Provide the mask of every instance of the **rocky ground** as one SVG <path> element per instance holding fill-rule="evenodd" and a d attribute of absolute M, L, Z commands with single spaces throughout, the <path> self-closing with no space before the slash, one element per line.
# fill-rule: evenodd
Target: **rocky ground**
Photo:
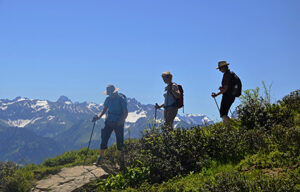
<path fill-rule="evenodd" d="M 32 189 L 31 192 L 42 192 L 46 191 L 57 192 L 70 192 L 76 189 L 81 187 L 86 184 L 100 177 L 106 176 L 109 174 L 100 167 L 92 166 L 75 166 L 77 167 L 67 168 L 63 168 L 58 174 L 54 175 L 52 175 L 44 179 L 37 182 L 35 188 Z"/>

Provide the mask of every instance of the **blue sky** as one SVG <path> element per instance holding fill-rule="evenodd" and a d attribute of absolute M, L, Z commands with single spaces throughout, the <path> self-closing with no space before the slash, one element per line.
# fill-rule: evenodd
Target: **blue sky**
<path fill-rule="evenodd" d="M 205 1 L 195 0 L 117 0 L 112 1 L 92 0 L 85 1 L 71 0 L 25 0 L 0 0 L 0 98 L 12 99 L 18 96 L 56 101 L 60 95 L 66 95 L 73 101 L 87 101 L 102 103 L 105 98 L 103 92 L 107 84 L 114 84 L 129 97 L 133 97 L 144 104 L 162 102 L 164 84 L 160 76 L 163 71 L 171 71 L 174 76 L 174 81 L 183 85 L 185 92 L 185 113 L 205 113 L 214 120 L 218 119 L 217 109 L 213 100 L 210 96 L 211 92 L 217 91 L 223 75 L 215 69 L 219 60 L 226 60 L 231 63 L 230 68 L 242 78 L 244 89 L 251 89 L 261 85 L 262 80 L 272 85 L 272 97 L 275 101 L 294 90 L 299 89 L 300 17 L 300 0 L 244 0 L 209 0 Z"/>

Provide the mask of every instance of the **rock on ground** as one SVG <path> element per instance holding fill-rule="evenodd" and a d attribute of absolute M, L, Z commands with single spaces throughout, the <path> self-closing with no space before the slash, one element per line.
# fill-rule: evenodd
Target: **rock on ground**
<path fill-rule="evenodd" d="M 46 191 L 57 192 L 70 192 L 76 189 L 81 187 L 86 184 L 102 176 L 108 175 L 108 173 L 104 171 L 101 167 L 91 166 L 75 166 L 77 167 L 67 168 L 63 168 L 58 174 L 49 176 L 48 178 L 38 181 L 36 186 L 30 191 L 33 192 L 42 192 Z"/>

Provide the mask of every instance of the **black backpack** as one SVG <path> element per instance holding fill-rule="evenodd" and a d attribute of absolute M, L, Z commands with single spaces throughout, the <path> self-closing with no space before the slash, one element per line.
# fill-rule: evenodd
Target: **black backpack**
<path fill-rule="evenodd" d="M 231 94 L 235 97 L 239 97 L 241 95 L 242 91 L 242 83 L 239 77 L 233 72 L 231 72 L 232 76 L 232 87 Z"/>

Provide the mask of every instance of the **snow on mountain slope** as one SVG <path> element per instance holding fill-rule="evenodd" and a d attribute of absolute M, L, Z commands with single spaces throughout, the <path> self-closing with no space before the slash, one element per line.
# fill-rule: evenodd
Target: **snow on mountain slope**
<path fill-rule="evenodd" d="M 39 101 L 41 100 L 37 101 L 35 105 L 31 105 L 32 108 L 38 111 L 43 110 L 45 110 L 46 113 L 50 111 L 50 106 L 48 105 L 48 101 Z"/>
<path fill-rule="evenodd" d="M 30 119 L 24 119 L 12 120 L 8 119 L 7 121 L 3 120 L 1 121 L 4 122 L 9 126 L 12 127 L 14 127 L 22 128 L 28 125 L 29 124 L 33 124 L 37 121 L 43 118 L 41 117 L 36 117 L 38 118 Z"/>
<path fill-rule="evenodd" d="M 14 127 L 20 127 L 20 128 L 24 127 L 32 121 L 30 120 L 25 120 L 21 119 L 15 120 L 10 120 L 10 119 L 6 122 L 9 126 Z"/>
<path fill-rule="evenodd" d="M 9 107 L 5 106 L 0 106 L 0 110 L 4 110 L 3 111 L 7 109 Z"/>
<path fill-rule="evenodd" d="M 140 118 L 147 117 L 146 113 L 145 111 L 137 112 L 139 111 L 135 111 L 133 112 L 129 112 L 127 118 L 126 117 L 126 122 L 133 123 L 134 123 Z"/>
<path fill-rule="evenodd" d="M 189 124 L 194 125 L 206 125 L 213 124 L 213 120 L 212 122 L 206 115 L 200 114 L 186 114 L 182 116 L 180 116 L 181 119 Z"/>

